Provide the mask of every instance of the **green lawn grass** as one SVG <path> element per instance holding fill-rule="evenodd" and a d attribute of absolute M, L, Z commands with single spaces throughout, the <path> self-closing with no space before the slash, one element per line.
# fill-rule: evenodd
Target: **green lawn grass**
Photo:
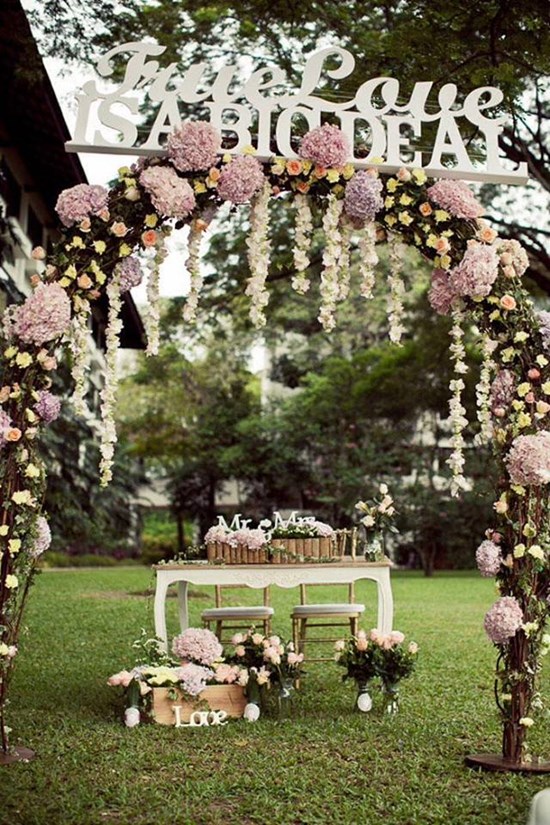
<path fill-rule="evenodd" d="M 151 725 L 128 730 L 117 720 L 116 690 L 105 686 L 108 675 L 134 663 L 130 646 L 142 627 L 153 632 L 152 575 L 146 569 L 111 569 L 48 571 L 36 578 L 27 613 L 28 633 L 21 638 L 20 656 L 12 686 L 10 713 L 14 741 L 37 750 L 36 761 L 0 768 L 0 822 L 4 825 L 48 825 L 84 823 L 119 823 L 137 825 L 253 825 L 375 825 L 432 825 L 525 825 L 531 796 L 547 784 L 544 777 L 475 773 L 462 764 L 465 754 L 500 749 L 500 731 L 492 697 L 494 652 L 483 633 L 482 617 L 494 598 L 493 584 L 473 574 L 438 574 L 429 581 L 414 573 L 394 574 L 395 626 L 421 646 L 417 672 L 402 684 L 401 711 L 394 717 L 353 713 L 354 690 L 335 665 L 311 664 L 301 689 L 296 718 L 289 723 L 265 718 L 253 726 L 241 720 L 222 728 L 175 729 Z M 297 592 L 272 589 L 276 629 L 285 637 L 290 632 L 289 614 Z M 358 599 L 369 604 L 365 629 L 375 625 L 376 599 L 372 582 L 358 584 Z M 550 734 L 544 721 L 531 730 L 530 741 L 534 751 L 550 755 Z M 193 590 L 190 606 L 192 624 L 199 624 L 200 612 L 212 599 L 208 590 Z M 176 599 L 168 605 L 170 632 L 176 632 Z"/>

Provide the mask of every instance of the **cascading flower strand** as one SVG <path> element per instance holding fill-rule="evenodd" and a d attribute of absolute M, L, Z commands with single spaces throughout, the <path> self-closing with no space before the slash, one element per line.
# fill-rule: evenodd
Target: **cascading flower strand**
<path fill-rule="evenodd" d="M 338 300 L 343 301 L 348 297 L 350 290 L 351 272 L 350 268 L 351 258 L 351 237 L 352 227 L 348 222 L 343 222 L 340 227 L 341 243 L 339 261 L 338 259 L 339 279 L 339 285 Z"/>
<path fill-rule="evenodd" d="M 296 273 L 293 277 L 291 282 L 292 288 L 300 294 L 304 294 L 309 290 L 311 283 L 310 279 L 306 277 L 306 272 L 311 263 L 309 255 L 311 247 L 312 234 L 313 230 L 313 222 L 309 198 L 301 194 L 296 194 L 296 201 L 295 230 L 295 241 L 293 251 L 293 256 Z"/>
<path fill-rule="evenodd" d="M 105 360 L 106 364 L 104 384 L 100 394 L 101 402 L 101 420 L 102 424 L 100 448 L 101 457 L 100 464 L 100 486 L 107 486 L 112 478 L 112 470 L 114 451 L 114 446 L 117 440 L 116 428 L 114 413 L 118 383 L 116 363 L 120 334 L 122 327 L 121 312 L 122 302 L 121 298 L 119 276 L 115 275 L 106 288 L 109 303 L 108 320 L 106 331 L 106 347 Z"/>
<path fill-rule="evenodd" d="M 147 338 L 146 356 L 158 355 L 159 342 L 160 300 L 160 267 L 167 253 L 163 246 L 155 250 L 154 256 L 147 261 L 147 282 L 146 291 L 148 303 L 148 310 L 144 318 L 144 322 Z"/>
<path fill-rule="evenodd" d="M 190 277 L 190 288 L 183 311 L 183 321 L 190 323 L 194 322 L 196 318 L 196 311 L 198 306 L 200 293 L 203 283 L 203 279 L 200 264 L 200 256 L 203 231 L 201 224 L 196 220 L 191 223 L 188 239 L 188 256 L 186 262 L 186 267 Z"/>
<path fill-rule="evenodd" d="M 465 383 L 461 377 L 454 377 L 450 382 L 451 396 L 449 400 L 450 422 L 452 433 L 451 440 L 452 452 L 446 462 L 452 471 L 451 494 L 455 497 L 461 490 L 466 488 L 466 480 L 463 473 L 465 461 L 464 452 L 465 441 L 463 432 L 469 422 L 465 416 L 466 410 L 462 403 L 462 393 L 465 387 Z M 454 365 L 454 376 L 460 376 L 469 371 L 465 361 L 465 350 L 463 342 L 464 333 L 462 323 L 464 315 L 462 304 L 457 301 L 453 306 L 452 312 L 453 324 L 450 333 L 452 340 L 450 347 L 451 359 Z"/>
<path fill-rule="evenodd" d="M 480 378 L 476 386 L 477 419 L 480 424 L 480 431 L 475 437 L 473 442 L 477 445 L 482 445 L 487 443 L 491 440 L 493 432 L 491 413 L 491 389 L 492 377 L 496 369 L 496 365 L 492 357 L 497 346 L 497 342 L 491 339 L 488 334 L 484 334 L 482 338 L 482 351 L 483 359 L 480 374 Z"/>
<path fill-rule="evenodd" d="M 375 247 L 376 235 L 376 224 L 372 221 L 366 223 L 364 227 L 360 232 L 358 245 L 359 253 L 359 274 L 361 279 L 360 290 L 362 296 L 366 299 L 373 299 L 373 290 L 375 282 L 374 269 L 379 260 Z"/>
<path fill-rule="evenodd" d="M 269 202 L 271 194 L 271 187 L 267 181 L 253 201 L 250 216 L 251 230 L 247 239 L 248 259 L 251 275 L 247 283 L 245 294 L 251 297 L 250 317 L 252 322 L 257 329 L 266 325 L 264 310 L 269 301 L 269 294 L 265 286 L 268 275 L 270 257 L 269 222 Z"/>
<path fill-rule="evenodd" d="M 336 323 L 334 315 L 336 304 L 339 298 L 339 264 L 341 253 L 341 236 L 339 226 L 344 204 L 332 192 L 328 197 L 326 210 L 323 219 L 323 228 L 325 236 L 325 247 L 322 260 L 323 266 L 321 277 L 320 291 L 322 299 L 318 320 L 327 332 L 333 331 Z"/>
<path fill-rule="evenodd" d="M 396 239 L 396 235 L 390 234 L 388 239 L 389 251 L 390 270 L 388 278 L 390 289 L 387 302 L 387 311 L 389 323 L 389 337 L 392 343 L 399 344 L 405 329 L 403 324 L 404 312 L 403 297 L 405 290 L 405 286 L 401 276 L 405 245 Z"/>
<path fill-rule="evenodd" d="M 88 407 L 85 402 L 86 386 L 86 375 L 90 367 L 89 360 L 89 320 L 91 316 L 91 307 L 89 301 L 82 299 L 79 303 L 78 310 L 72 318 L 69 336 L 69 347 L 71 351 L 72 359 L 71 373 L 74 383 L 74 388 L 72 400 L 76 414 L 85 416 Z"/>

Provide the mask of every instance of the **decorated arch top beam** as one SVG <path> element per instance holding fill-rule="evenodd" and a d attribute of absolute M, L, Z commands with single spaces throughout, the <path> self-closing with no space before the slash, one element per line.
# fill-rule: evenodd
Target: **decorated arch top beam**
<path fill-rule="evenodd" d="M 353 98 L 339 102 L 325 99 L 315 90 L 352 75 L 356 62 L 351 52 L 339 47 L 327 47 L 311 55 L 304 66 L 300 87 L 289 92 L 287 77 L 279 67 L 257 69 L 243 79 L 237 65 L 223 66 L 209 82 L 210 68 L 204 63 L 193 64 L 180 77 L 173 62 L 163 69 L 157 59 L 166 48 L 151 42 L 130 42 L 114 47 L 97 61 L 97 73 L 107 80 L 113 75 L 113 60 L 125 61 L 123 81 L 117 86 L 107 85 L 103 90 L 96 80 L 86 81 L 78 95 L 78 115 L 73 140 L 66 144 L 67 151 L 116 153 L 156 156 L 163 155 L 166 136 L 186 118 L 185 106 L 200 106 L 206 119 L 234 144 L 227 151 L 238 155 L 246 146 L 253 146 L 260 160 L 279 155 L 289 159 L 297 158 L 294 147 L 300 120 L 311 131 L 329 117 L 337 121 L 352 147 L 348 161 L 358 168 L 378 163 L 381 171 L 394 174 L 400 167 L 423 168 L 428 176 L 523 185 L 527 180 L 527 165 L 522 162 L 517 169 L 504 168 L 497 144 L 507 116 L 496 113 L 504 98 L 499 88 L 487 86 L 472 89 L 460 103 L 457 85 L 448 82 L 435 93 L 433 81 L 416 82 L 408 99 L 403 98 L 398 79 L 378 76 L 360 83 Z M 147 135 L 140 136 L 137 123 L 140 104 L 147 100 L 159 109 Z M 473 126 L 484 145 L 484 162 L 472 160 L 465 142 L 464 129 L 471 133 Z M 428 146 L 426 132 L 429 124 L 435 125 L 433 142 Z M 340 61 L 336 69 L 328 67 L 336 59 Z"/>

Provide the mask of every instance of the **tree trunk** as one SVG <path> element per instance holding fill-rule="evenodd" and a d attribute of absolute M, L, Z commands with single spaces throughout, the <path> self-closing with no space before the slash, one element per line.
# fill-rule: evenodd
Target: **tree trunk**
<path fill-rule="evenodd" d="M 184 520 L 183 515 L 181 511 L 177 511 L 175 515 L 176 515 L 177 530 L 177 539 L 178 553 L 183 554 L 186 548 L 185 539 L 184 524 Z"/>

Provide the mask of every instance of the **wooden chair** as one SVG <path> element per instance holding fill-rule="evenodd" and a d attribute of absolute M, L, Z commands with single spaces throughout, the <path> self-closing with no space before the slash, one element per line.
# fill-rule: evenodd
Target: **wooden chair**
<path fill-rule="evenodd" d="M 270 596 L 268 587 L 263 588 L 263 605 L 223 606 L 223 591 L 240 587 L 240 585 L 216 585 L 215 590 L 215 607 L 204 610 L 201 615 L 204 626 L 210 628 L 214 623 L 216 636 L 223 642 L 222 636 L 224 629 L 233 631 L 247 629 L 253 626 L 261 626 L 265 635 L 271 635 L 271 621 L 275 610 L 269 606 Z M 234 634 L 230 633 L 228 638 Z"/>
<path fill-rule="evenodd" d="M 354 582 L 348 584 L 348 603 L 323 603 L 307 604 L 307 588 L 319 585 L 300 585 L 300 592 L 301 604 L 294 607 L 291 613 L 293 633 L 293 639 L 296 651 L 305 655 L 306 644 L 315 643 L 333 643 L 342 637 L 308 637 L 308 629 L 315 627 L 346 627 L 352 635 L 356 635 L 360 616 L 365 610 L 365 605 L 355 602 Z M 322 657 L 307 657 L 307 661 L 333 661 L 333 655 Z"/>

